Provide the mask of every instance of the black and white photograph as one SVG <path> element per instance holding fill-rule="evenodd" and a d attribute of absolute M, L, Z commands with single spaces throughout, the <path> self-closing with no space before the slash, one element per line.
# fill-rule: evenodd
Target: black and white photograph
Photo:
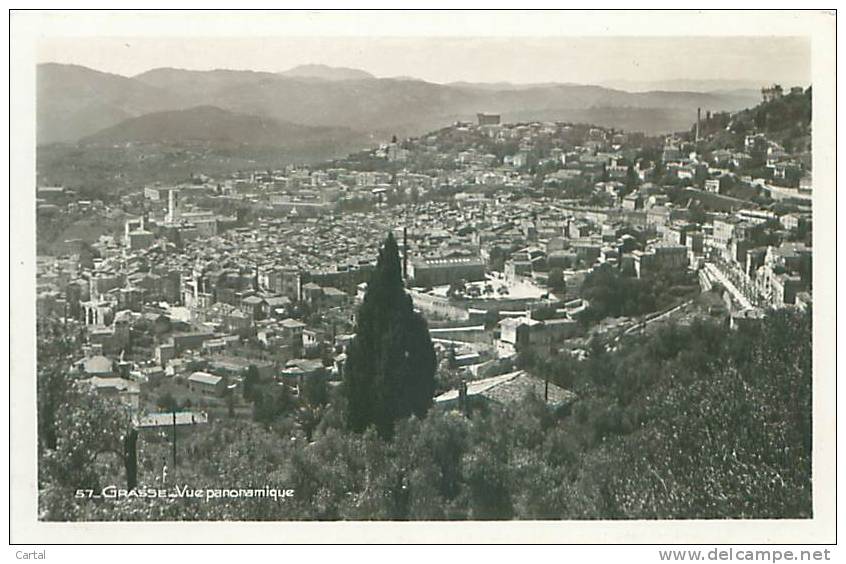
<path fill-rule="evenodd" d="M 536 541 L 581 542 L 565 529 L 610 543 L 671 538 L 664 525 L 698 523 L 699 540 L 743 542 L 745 527 L 757 526 L 750 542 L 776 542 L 765 528 L 833 543 L 835 475 L 834 208 L 835 14 L 816 11 L 742 12 L 391 11 L 345 12 L 24 12 L 12 13 L 11 84 L 12 231 L 31 243 L 13 251 L 10 389 L 11 487 L 29 506 L 27 531 L 78 531 L 61 542 L 129 542 L 96 534 L 130 524 L 171 524 L 168 537 L 136 534 L 136 542 L 194 542 L 177 527 L 203 523 L 357 524 L 371 542 L 396 542 L 375 532 L 381 524 L 417 522 L 408 539 L 432 526 L 449 533 L 434 542 L 462 542 L 461 527 L 497 523 L 506 539 L 511 524 L 543 522 Z M 474 541 L 497 542 L 495 530 L 483 528 Z M 16 62 L 15 27 L 28 41 Z M 311 528 L 311 542 L 334 542 Z"/>

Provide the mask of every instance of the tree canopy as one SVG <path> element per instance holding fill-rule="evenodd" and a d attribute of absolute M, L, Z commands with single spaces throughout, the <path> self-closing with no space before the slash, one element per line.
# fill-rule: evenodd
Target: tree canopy
<path fill-rule="evenodd" d="M 392 434 L 395 420 L 413 415 L 422 418 L 431 405 L 435 386 L 434 376 L 436 365 L 435 355 L 425 319 L 414 311 L 410 296 L 405 292 L 397 243 L 393 234 L 389 234 L 380 250 L 378 261 L 370 279 L 365 297 L 358 311 L 355 337 L 351 343 L 347 355 L 344 386 L 347 402 L 347 423 L 352 430 L 360 432 L 373 424 L 384 438 Z"/>

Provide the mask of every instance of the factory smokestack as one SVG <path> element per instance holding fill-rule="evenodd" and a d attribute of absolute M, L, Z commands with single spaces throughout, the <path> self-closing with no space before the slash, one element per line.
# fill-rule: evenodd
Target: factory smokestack
<path fill-rule="evenodd" d="M 701 108 L 697 108 L 697 118 L 696 127 L 695 140 L 698 142 L 700 138 L 701 116 Z"/>

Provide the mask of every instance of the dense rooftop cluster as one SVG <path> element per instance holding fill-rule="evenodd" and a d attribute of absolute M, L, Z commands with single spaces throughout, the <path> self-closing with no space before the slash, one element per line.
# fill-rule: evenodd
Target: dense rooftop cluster
<path fill-rule="evenodd" d="M 327 164 L 235 172 L 221 175 L 194 174 L 188 182 L 172 185 L 154 183 L 111 201 L 84 200 L 63 187 L 39 187 L 39 229 L 68 224 L 64 233 L 79 234 L 57 241 L 38 263 L 38 313 L 44 324 L 56 320 L 78 330 L 80 347 L 74 366 L 78 379 L 126 401 L 139 416 L 160 409 L 163 393 L 179 396 L 184 409 L 220 410 L 228 397 L 244 387 L 246 369 L 257 366 L 261 378 L 298 395 L 309 378 L 342 379 L 346 348 L 355 330 L 355 314 L 385 234 L 392 231 L 400 244 L 404 279 L 417 309 L 427 317 L 441 363 L 469 379 L 504 384 L 520 379 L 483 380 L 511 373 L 520 352 L 583 354 L 589 337 L 599 332 L 625 335 L 666 319 L 694 319 L 698 307 L 727 314 L 735 325 L 754 322 L 772 308 L 807 308 L 811 303 L 811 180 L 808 156 L 801 145 L 770 140 L 765 127 L 751 130 L 744 115 L 705 114 L 691 132 L 658 137 L 571 123 L 502 124 L 496 115 L 480 114 L 478 123 L 458 123 L 418 138 L 396 140 Z M 554 390 L 553 397 L 570 397 L 566 390 Z M 458 397 L 445 386 L 442 398 Z"/>

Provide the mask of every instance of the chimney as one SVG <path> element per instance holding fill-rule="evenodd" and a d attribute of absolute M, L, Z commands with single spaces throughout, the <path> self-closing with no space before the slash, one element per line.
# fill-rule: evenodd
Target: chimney
<path fill-rule="evenodd" d="M 701 113 L 701 108 L 697 108 L 697 116 L 696 129 L 695 140 L 699 142 L 700 136 Z"/>
<path fill-rule="evenodd" d="M 549 398 L 549 382 L 548 378 L 545 378 L 544 397 L 544 402 L 548 404 Z"/>

